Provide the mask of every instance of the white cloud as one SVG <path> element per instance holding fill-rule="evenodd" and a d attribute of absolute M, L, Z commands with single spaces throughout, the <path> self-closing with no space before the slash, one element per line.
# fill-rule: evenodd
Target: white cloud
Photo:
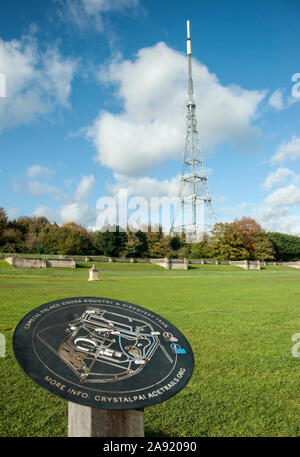
<path fill-rule="evenodd" d="M 88 197 L 91 189 L 94 184 L 95 180 L 93 174 L 88 176 L 83 176 L 80 181 L 75 190 L 74 195 L 69 203 L 62 205 L 59 211 L 59 219 L 63 222 L 75 222 L 85 226 L 90 225 L 94 221 L 95 217 L 95 211 L 89 210 L 88 205 L 85 201 Z"/>
<path fill-rule="evenodd" d="M 61 191 L 57 187 L 35 180 L 21 181 L 14 178 L 12 180 L 12 188 L 14 192 L 26 192 L 30 196 L 35 198 L 42 197 L 53 197 L 57 199 L 61 196 Z"/>
<path fill-rule="evenodd" d="M 36 181 L 27 181 L 29 182 L 25 183 L 24 187 L 27 193 L 32 197 L 52 196 L 56 198 L 59 198 L 60 194 L 60 190 L 57 188 L 53 186 L 43 183 Z"/>
<path fill-rule="evenodd" d="M 36 207 L 33 213 L 34 216 L 37 217 L 45 217 L 52 222 L 57 221 L 56 216 L 56 210 L 49 207 L 41 204 Z"/>
<path fill-rule="evenodd" d="M 285 92 L 287 91 L 283 89 L 276 89 L 270 96 L 268 100 L 268 105 L 272 108 L 277 111 L 280 111 L 288 108 L 294 104 L 300 101 L 300 97 L 295 97 L 297 96 L 293 95 L 294 91 L 293 90 L 291 94 Z"/>
<path fill-rule="evenodd" d="M 53 221 L 55 220 L 59 223 L 72 222 L 78 223 L 86 227 L 94 224 L 96 217 L 96 212 L 89 209 L 88 205 L 86 201 L 88 197 L 95 180 L 93 174 L 88 176 L 83 176 L 75 189 L 73 196 L 69 196 L 69 201 L 54 209 L 44 205 L 39 205 L 35 208 L 34 215 L 39 216 L 44 216 Z M 36 187 L 38 188 L 33 190 L 43 190 L 43 187 Z"/>
<path fill-rule="evenodd" d="M 161 162 L 173 156 L 177 156 L 183 147 L 183 143 L 184 131 L 177 128 L 167 121 L 162 122 L 158 119 L 148 123 L 135 123 L 121 115 L 113 115 L 109 113 L 103 113 L 95 122 L 93 126 L 89 131 L 88 136 L 92 137 L 98 152 L 97 160 L 102 164 L 117 172 L 132 175 L 138 175 L 143 174 L 149 170 L 156 164 Z"/>
<path fill-rule="evenodd" d="M 4 74 L 6 79 L 6 98 L 1 99 L 0 108 L 0 132 L 7 127 L 24 124 L 29 124 L 39 116 L 44 115 L 50 112 L 56 107 L 69 107 L 69 98 L 71 90 L 71 84 L 77 64 L 74 60 L 67 58 L 63 58 L 56 47 L 43 52 L 38 46 L 35 39 L 27 36 L 17 40 L 5 41 L 0 38 L 0 72 Z"/>
<path fill-rule="evenodd" d="M 92 187 L 95 181 L 95 179 L 93 175 L 88 175 L 90 176 L 83 176 L 76 189 L 74 195 L 74 200 L 77 201 L 81 201 L 87 198 Z"/>
<path fill-rule="evenodd" d="M 69 98 L 71 93 L 71 84 L 77 65 L 75 61 L 69 58 L 64 58 L 59 54 L 58 49 L 54 48 L 48 50 L 43 57 L 43 71 L 47 77 L 43 79 L 43 86 L 49 95 L 56 99 L 57 103 L 66 108 L 70 108 Z"/>
<path fill-rule="evenodd" d="M 242 202 L 237 205 L 233 207 L 234 206 L 228 206 L 228 205 L 216 208 L 215 209 L 218 221 L 231 221 L 234 219 L 238 219 L 244 217 L 244 216 L 249 214 L 250 209 L 251 205 L 247 202 Z M 219 203 L 223 203 L 224 199 L 224 197 L 223 196 L 219 197 L 221 198 L 217 197 L 213 200 Z"/>
<path fill-rule="evenodd" d="M 266 230 L 286 233 L 300 235 L 300 216 L 296 214 L 290 214 L 291 207 L 295 207 L 296 205 L 300 205 L 300 187 L 294 184 L 292 184 L 287 186 L 279 188 L 268 195 L 262 206 L 255 211 L 254 216 L 258 221 Z"/>
<path fill-rule="evenodd" d="M 14 207 L 10 207 L 8 208 L 7 209 L 7 216 L 9 220 L 13 220 L 17 215 L 19 212 L 19 208 Z"/>
<path fill-rule="evenodd" d="M 69 222 L 74 222 L 84 226 L 88 226 L 94 222 L 95 218 L 95 211 L 90 210 L 87 204 L 79 202 L 74 202 L 69 204 L 62 206 L 59 211 L 59 218 L 62 223 Z"/>
<path fill-rule="evenodd" d="M 299 188 L 300 175 L 287 168 L 281 167 L 268 175 L 263 184 L 264 189 L 269 191 L 277 186 L 282 186 L 277 189 L 272 191 L 266 198 L 261 207 L 255 211 L 254 216 L 263 227 L 270 231 L 276 231 L 298 235 L 300 235 L 300 217 L 297 213 L 300 203 L 300 186 Z M 300 138 L 293 136 L 290 142 L 283 143 L 278 147 L 276 152 L 271 161 L 275 163 L 287 160 L 294 160 L 300 156 Z M 293 209 L 293 214 L 290 213 Z"/>
<path fill-rule="evenodd" d="M 87 136 L 93 140 L 98 153 L 97 159 L 100 163 L 116 172 L 133 176 L 140 176 L 168 158 L 181 158 L 184 146 L 185 126 L 185 106 L 187 101 L 186 58 L 183 54 L 173 50 L 163 43 L 139 50 L 135 60 L 114 60 L 99 72 L 100 81 L 114 84 L 116 88 L 116 96 L 123 105 L 123 111 L 116 115 L 103 110 L 88 131 Z M 235 145 L 245 145 L 258 137 L 260 130 L 250 124 L 257 114 L 258 105 L 265 95 L 262 91 L 246 90 L 236 86 L 222 86 L 215 75 L 202 64 L 194 59 L 193 64 L 193 72 L 198 122 L 201 142 L 206 150 L 225 140 Z"/>
<path fill-rule="evenodd" d="M 287 177 L 291 176 L 295 177 L 296 176 L 294 172 L 287 168 L 279 168 L 274 172 L 270 173 L 268 177 L 266 179 L 263 186 L 265 190 L 270 190 L 275 186 L 284 184 L 287 178 Z"/>
<path fill-rule="evenodd" d="M 278 189 L 272 193 L 266 198 L 266 202 L 268 206 L 275 207 L 279 207 L 290 206 L 300 204 L 300 188 L 293 184 L 288 186 L 284 187 Z"/>
<path fill-rule="evenodd" d="M 263 206 L 257 210 L 254 216 L 261 225 L 265 230 L 270 231 L 285 233 L 296 235 L 300 236 L 300 216 L 288 214 L 288 207 L 279 207 Z"/>
<path fill-rule="evenodd" d="M 282 91 L 280 89 L 276 89 L 271 95 L 268 102 L 270 106 L 279 111 L 280 110 L 281 110 L 284 108 L 283 97 Z"/>
<path fill-rule="evenodd" d="M 93 27 L 99 32 L 104 32 L 104 27 L 103 18 L 105 14 L 116 11 L 120 13 L 121 12 L 130 9 L 135 12 L 139 4 L 139 0 L 61 0 L 60 3 L 61 7 L 59 13 L 61 19 L 65 22 L 69 22 L 81 30 Z"/>
<path fill-rule="evenodd" d="M 36 164 L 28 167 L 26 173 L 29 178 L 33 178 L 37 176 L 50 177 L 53 173 L 53 171 L 45 167 Z"/>
<path fill-rule="evenodd" d="M 285 143 L 284 142 L 278 147 L 276 152 L 274 156 L 272 157 L 271 161 L 274 162 L 290 161 L 295 160 L 300 157 L 300 137 L 296 137 L 294 134 L 289 142 Z"/>
<path fill-rule="evenodd" d="M 179 176 L 174 177 L 170 179 L 167 179 L 160 181 L 158 179 L 147 177 L 135 178 L 127 177 L 123 175 L 115 174 L 116 183 L 111 185 L 107 185 L 107 190 L 109 194 L 115 197 L 120 189 L 126 189 L 128 197 L 135 196 L 141 196 L 146 198 L 157 197 L 165 196 L 169 198 L 173 198 L 178 196 L 179 186 Z"/>

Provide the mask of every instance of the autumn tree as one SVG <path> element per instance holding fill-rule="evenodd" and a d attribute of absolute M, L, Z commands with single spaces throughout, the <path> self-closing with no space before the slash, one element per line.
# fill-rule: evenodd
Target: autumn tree
<path fill-rule="evenodd" d="M 2 252 L 12 253 L 13 252 L 23 252 L 25 251 L 24 242 L 24 238 L 22 233 L 19 229 L 9 225 L 8 226 L 3 232 L 2 235 Z"/>
<path fill-rule="evenodd" d="M 123 254 L 127 257 L 138 257 L 138 254 L 142 244 L 142 240 L 133 232 L 129 230 L 127 230 L 126 235 L 126 242 L 125 242 Z"/>
<path fill-rule="evenodd" d="M 217 223 L 214 225 L 210 239 L 207 245 L 207 252 L 210 258 L 214 258 L 218 260 L 233 260 L 248 259 L 249 254 L 243 243 L 244 242 L 242 234 L 240 229 L 235 222 L 231 223 Z"/>
<path fill-rule="evenodd" d="M 258 232 L 253 234 L 252 238 L 253 246 L 254 249 L 252 255 L 252 259 L 255 260 L 274 260 L 275 258 L 275 251 L 274 246 L 267 233 L 263 231 L 262 232 Z"/>
<path fill-rule="evenodd" d="M 248 217 L 244 217 L 239 220 L 235 220 L 234 223 L 239 230 L 240 230 L 240 234 L 242 238 L 244 247 L 248 252 L 247 258 L 252 259 L 256 258 L 255 252 L 256 246 L 254 242 L 254 235 L 259 234 L 265 233 L 261 226 L 253 219 Z M 263 239 L 263 235 L 262 237 L 259 239 Z M 257 241 L 259 238 L 257 236 Z"/>
<path fill-rule="evenodd" d="M 158 226 L 156 231 L 151 231 L 150 228 L 146 234 L 147 238 L 148 246 L 148 252 L 150 257 L 152 258 L 156 258 L 165 257 L 170 249 L 170 240 L 166 238 L 162 230 L 162 226 Z"/>
<path fill-rule="evenodd" d="M 95 251 L 92 238 L 90 234 L 86 228 L 74 222 L 66 222 L 60 228 L 69 230 L 70 235 L 69 238 L 70 240 L 75 238 L 77 233 L 78 241 L 80 242 L 80 246 L 78 246 L 78 242 L 69 247 L 72 251 L 72 247 L 75 254 L 95 254 L 94 250 Z"/>
<path fill-rule="evenodd" d="M 40 233 L 37 234 L 33 232 L 29 232 L 26 236 L 25 241 L 26 250 L 28 253 L 32 253 L 39 254 L 43 252 L 42 246 L 41 243 Z"/>

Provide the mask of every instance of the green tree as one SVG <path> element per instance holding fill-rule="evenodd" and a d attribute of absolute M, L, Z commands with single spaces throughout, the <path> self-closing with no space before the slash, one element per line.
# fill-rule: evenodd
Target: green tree
<path fill-rule="evenodd" d="M 8 225 L 8 221 L 7 214 L 3 207 L 0 207 L 0 239 L 1 239 L 3 232 L 7 227 Z"/>
<path fill-rule="evenodd" d="M 142 243 L 141 239 L 133 232 L 129 230 L 127 230 L 126 235 L 126 242 L 124 248 L 124 255 L 127 257 L 138 257 L 138 254 L 141 247 Z"/>
<path fill-rule="evenodd" d="M 26 236 L 25 243 L 26 249 L 28 253 L 32 253 L 39 254 L 43 252 L 40 235 L 33 232 L 29 232 Z"/>
<path fill-rule="evenodd" d="M 235 222 L 230 223 L 216 223 L 213 228 L 211 237 L 207 245 L 207 251 L 210 258 L 214 258 L 218 260 L 234 260 L 247 259 L 249 258 L 249 254 L 243 243 L 243 237 L 241 231 Z"/>
<path fill-rule="evenodd" d="M 190 249 L 188 244 L 185 244 L 187 245 L 181 247 L 181 248 L 176 251 L 178 258 L 182 259 L 186 258 L 187 260 L 190 256 Z"/>
<path fill-rule="evenodd" d="M 203 240 L 200 242 L 196 243 L 192 243 L 190 249 L 190 256 L 192 259 L 196 259 L 207 258 L 209 255 L 208 246 L 208 242 L 207 240 Z"/>
<path fill-rule="evenodd" d="M 150 257 L 153 258 L 158 258 L 167 256 L 167 255 L 171 248 L 170 247 L 170 242 L 169 238 L 166 238 L 162 230 L 162 226 L 158 226 L 158 231 L 150 231 L 149 229 L 147 233 L 146 233 L 148 245 L 148 252 Z"/>
<path fill-rule="evenodd" d="M 253 260 L 274 260 L 275 258 L 275 251 L 274 246 L 266 232 L 262 231 L 263 232 L 254 233 L 252 237 L 252 239 L 254 250 L 252 256 Z"/>
<path fill-rule="evenodd" d="M 300 237 L 294 235 L 290 235 L 276 232 L 268 232 L 268 236 L 274 246 L 275 252 L 275 256 L 276 260 L 281 261 L 292 261 L 300 259 Z"/>
<path fill-rule="evenodd" d="M 148 254 L 148 243 L 146 233 L 141 230 L 139 230 L 135 232 L 135 234 L 140 241 L 140 243 L 137 249 L 137 257 L 139 258 L 146 257 Z"/>
<path fill-rule="evenodd" d="M 59 226 L 55 223 L 48 226 L 47 226 L 41 231 L 39 236 L 40 240 L 41 252 L 45 254 L 58 254 L 59 249 L 61 248 L 60 243 L 61 230 Z"/>
<path fill-rule="evenodd" d="M 69 238 L 70 240 L 77 237 L 78 239 L 75 244 L 73 243 L 74 254 L 94 254 L 95 250 L 93 245 L 92 238 L 90 234 L 85 227 L 82 226 L 73 222 L 67 222 L 61 226 L 61 229 L 65 229 L 69 230 Z"/>
<path fill-rule="evenodd" d="M 186 243 L 182 243 L 181 237 L 177 234 L 176 234 L 170 237 L 170 246 L 173 251 L 176 251 L 180 249 Z"/>
<path fill-rule="evenodd" d="M 97 231 L 91 231 L 93 232 L 89 232 L 90 241 L 92 246 L 92 253 L 95 253 L 96 255 L 100 255 L 104 254 L 99 242 L 99 232 Z"/>
<path fill-rule="evenodd" d="M 19 229 L 14 227 L 13 224 L 9 224 L 7 228 L 3 231 L 2 236 L 2 252 L 12 253 L 13 252 L 26 252 L 23 233 Z"/>
<path fill-rule="evenodd" d="M 119 257 L 120 253 L 124 251 L 126 242 L 127 240 L 126 233 L 120 230 L 119 226 L 114 227 L 107 227 L 105 231 L 98 232 L 98 239 L 99 245 L 105 256 L 114 257 Z"/>

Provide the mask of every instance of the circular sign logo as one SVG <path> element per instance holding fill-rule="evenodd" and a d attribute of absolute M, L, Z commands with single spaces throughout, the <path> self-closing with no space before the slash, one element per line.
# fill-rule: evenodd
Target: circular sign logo
<path fill-rule="evenodd" d="M 91 297 L 78 297 L 54 301 L 38 307 L 25 316 L 19 323 L 14 333 L 13 342 L 14 353 L 23 370 L 37 383 L 51 392 L 69 401 L 92 407 L 108 409 L 122 409 L 143 408 L 166 400 L 176 394 L 188 383 L 194 369 L 194 359 L 192 349 L 183 334 L 168 321 L 151 311 L 136 305 L 119 300 Z"/>

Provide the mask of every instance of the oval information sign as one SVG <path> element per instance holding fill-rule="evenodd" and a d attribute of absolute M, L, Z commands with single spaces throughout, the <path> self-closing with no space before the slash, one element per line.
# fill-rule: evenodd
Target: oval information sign
<path fill-rule="evenodd" d="M 23 370 L 37 383 L 51 392 L 69 401 L 92 407 L 108 409 L 122 409 L 143 408 L 166 400 L 179 392 L 188 382 L 194 369 L 194 359 L 192 349 L 183 334 L 168 321 L 151 311 L 136 305 L 119 300 L 91 297 L 78 297 L 54 301 L 43 305 L 33 310 L 20 321 L 15 331 L 13 341 L 14 353 Z"/>

